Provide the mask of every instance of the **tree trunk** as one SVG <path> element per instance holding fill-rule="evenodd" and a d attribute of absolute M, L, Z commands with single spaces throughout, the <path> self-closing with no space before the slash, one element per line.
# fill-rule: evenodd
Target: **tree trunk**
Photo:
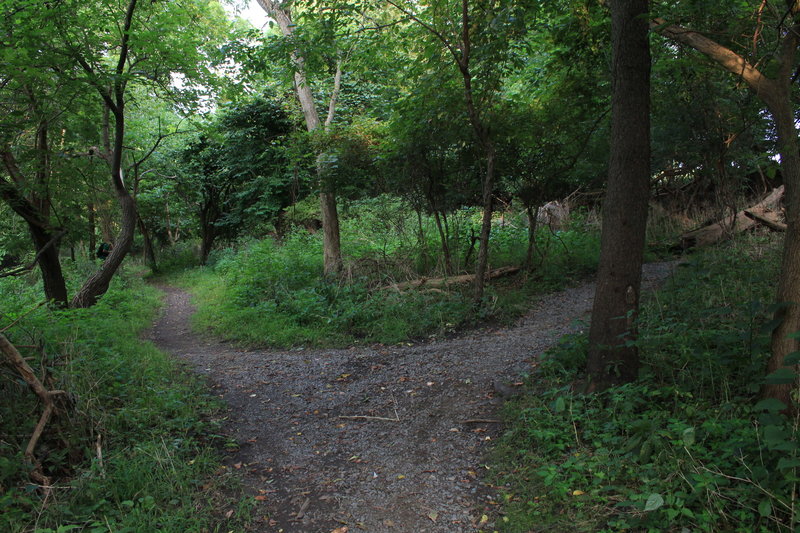
<path fill-rule="evenodd" d="M 445 274 L 449 276 L 453 274 L 452 256 L 450 250 L 448 239 L 448 236 L 442 223 L 441 216 L 438 210 L 434 210 L 434 217 L 440 239 L 445 267 Z"/>
<path fill-rule="evenodd" d="M 488 253 L 493 211 L 492 199 L 494 183 L 494 169 L 495 149 L 488 136 L 484 139 L 486 160 L 486 172 L 483 183 L 483 213 L 479 243 L 478 255 L 476 260 L 475 277 L 473 291 L 473 300 L 475 305 L 479 306 L 482 301 L 485 285 L 485 277 L 488 267 Z"/>
<path fill-rule="evenodd" d="M 200 256 L 201 264 L 205 265 L 207 261 L 215 240 L 216 238 L 216 229 L 212 221 L 208 220 L 207 215 L 201 213 L 200 222 L 201 243 Z"/>
<path fill-rule="evenodd" d="M 648 0 L 612 0 L 612 108 L 611 149 L 607 190 L 604 202 L 600 261 L 590 327 L 587 369 L 591 390 L 602 390 L 616 384 L 635 380 L 638 374 L 639 360 L 637 348 L 629 342 L 636 340 L 635 318 L 638 311 L 649 192 L 650 166 L 650 107 L 649 96 L 650 58 L 646 17 L 648 10 Z"/>
<path fill-rule="evenodd" d="M 96 231 L 95 208 L 94 203 L 90 202 L 87 206 L 88 219 L 89 229 L 89 258 L 94 258 L 97 245 L 96 240 Z"/>
<path fill-rule="evenodd" d="M 24 183 L 25 179 L 17 164 L 15 157 L 10 150 L 6 149 L 0 153 L 3 163 L 12 179 L 11 184 L 4 179 L 0 179 L 0 197 L 8 204 L 11 209 L 25 220 L 29 228 L 39 264 L 43 282 L 43 286 L 46 299 L 53 302 L 57 307 L 65 307 L 68 301 L 67 290 L 60 263 L 58 248 L 58 242 L 51 242 L 56 238 L 48 220 L 43 212 L 19 191 L 16 185 Z M 39 205 L 49 205 L 40 203 Z"/>
<path fill-rule="evenodd" d="M 324 191 L 320 193 L 320 201 L 322 217 L 324 270 L 325 275 L 334 275 L 341 271 L 342 265 L 339 224 L 336 198 L 334 193 Z"/>
<path fill-rule="evenodd" d="M 58 243 L 51 243 L 52 239 L 57 238 L 49 231 L 35 225 L 29 225 L 30 232 L 37 252 L 45 296 L 48 301 L 52 301 L 56 307 L 66 307 L 68 300 L 67 290 L 60 263 Z"/>
<path fill-rule="evenodd" d="M 129 0 L 122 28 L 120 47 L 113 87 L 109 90 L 99 86 L 95 86 L 108 109 L 114 116 L 114 136 L 112 150 L 109 155 L 111 180 L 121 210 L 121 228 L 110 254 L 96 272 L 87 279 L 71 301 L 71 307 L 83 308 L 93 306 L 107 290 L 113 277 L 127 255 L 132 245 L 138 216 L 135 201 L 128 191 L 124 182 L 122 170 L 122 158 L 124 150 L 125 124 L 125 93 L 127 81 L 123 75 L 127 66 L 130 34 L 135 9 L 138 0 Z M 78 60 L 88 75 L 94 74 L 91 66 L 82 58 L 78 56 Z"/>
<path fill-rule="evenodd" d="M 767 374 L 783 368 L 797 373 L 798 365 L 785 365 L 784 360 L 789 353 L 800 351 L 800 339 L 788 336 L 800 332 L 800 152 L 794 120 L 794 112 L 787 83 L 785 95 L 772 111 L 776 126 L 781 157 L 781 170 L 785 183 L 784 203 L 786 207 L 786 217 L 787 229 L 784 241 L 781 270 L 776 299 L 780 306 L 774 315 L 780 325 L 772 332 L 771 344 L 771 356 L 767 365 Z M 794 383 L 766 384 L 761 391 L 762 397 L 778 399 L 788 407 L 797 408 L 792 399 L 792 391 L 797 390 L 800 383 L 796 373 Z"/>
<path fill-rule="evenodd" d="M 690 46 L 715 61 L 722 67 L 743 80 L 766 105 L 772 115 L 777 134 L 781 163 L 781 172 L 784 181 L 787 230 L 784 243 L 779 284 L 776 296 L 779 307 L 775 314 L 779 326 L 772 332 L 771 345 L 771 356 L 766 367 L 769 373 L 782 368 L 796 372 L 798 365 L 784 365 L 785 356 L 800 349 L 800 340 L 787 337 L 800 330 L 800 154 L 791 98 L 791 87 L 795 73 L 795 62 L 800 35 L 800 24 L 796 23 L 800 8 L 798 2 L 790 2 L 788 11 L 781 22 L 788 20 L 792 25 L 784 30 L 779 54 L 775 56 L 777 66 L 775 78 L 769 78 L 739 54 L 694 31 L 675 25 L 669 25 L 662 19 L 651 20 L 651 27 L 666 37 Z M 779 400 L 792 410 L 798 410 L 791 397 L 792 390 L 799 386 L 796 374 L 793 383 L 763 385 L 761 396 Z"/>
<path fill-rule="evenodd" d="M 329 183 L 325 183 L 324 169 L 318 164 L 317 168 L 320 185 L 320 203 L 322 215 L 324 272 L 328 275 L 341 271 L 342 261 L 339 224 L 335 193 Z M 298 49 L 291 51 L 291 59 L 295 66 L 295 92 L 302 109 L 308 131 L 312 133 L 322 125 L 319 116 L 310 87 L 307 81 L 304 58 Z M 276 21 L 283 35 L 289 38 L 293 36 L 294 25 L 288 8 L 273 0 L 258 0 L 259 5 Z M 341 60 L 338 60 L 334 80 L 334 84 L 325 125 L 326 131 L 334 117 L 336 103 L 341 85 Z M 318 154 L 317 163 L 323 154 Z"/>
<path fill-rule="evenodd" d="M 538 221 L 539 206 L 533 207 L 527 204 L 526 211 L 529 225 L 528 232 L 528 243 L 524 265 L 525 270 L 532 273 L 533 267 L 533 254 L 537 251 L 536 236 Z"/>
<path fill-rule="evenodd" d="M 428 266 L 428 261 L 427 242 L 424 229 L 422 215 L 422 209 L 418 206 L 415 210 L 417 218 L 418 233 L 417 238 L 420 251 L 421 265 L 422 272 L 427 272 Z"/>
<path fill-rule="evenodd" d="M 137 213 L 133 199 L 124 188 L 117 193 L 122 219 L 121 229 L 112 248 L 111 252 L 97 271 L 86 280 L 80 290 L 73 296 L 70 305 L 75 308 L 81 308 L 90 307 L 96 303 L 100 297 L 106 292 L 113 277 L 127 255 L 133 242 L 133 238 L 136 225 Z"/>
<path fill-rule="evenodd" d="M 157 271 L 157 266 L 155 252 L 151 236 L 149 231 L 142 218 L 137 214 L 138 226 L 143 239 L 144 249 L 144 259 L 153 272 Z"/>

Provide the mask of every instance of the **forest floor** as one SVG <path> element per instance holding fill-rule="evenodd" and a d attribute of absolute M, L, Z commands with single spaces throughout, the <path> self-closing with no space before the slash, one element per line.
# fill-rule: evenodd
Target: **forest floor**
<path fill-rule="evenodd" d="M 346 349 L 247 350 L 193 334 L 189 323 L 193 310 L 188 293 L 172 287 L 162 287 L 166 294 L 166 309 L 149 334 L 155 343 L 206 376 L 215 393 L 222 397 L 229 409 L 223 430 L 240 445 L 226 460 L 227 467 L 239 470 L 257 504 L 252 531 L 325 533 L 330 532 L 469 532 L 493 529 L 483 516 L 492 516 L 497 492 L 486 482 L 486 455 L 501 429 L 499 418 L 503 397 L 513 393 L 513 383 L 523 375 L 535 372 L 538 356 L 565 334 L 581 330 L 591 308 L 595 284 L 588 282 L 543 297 L 512 327 L 475 329 L 451 338 L 421 343 L 363 346 Z M 643 292 L 652 289 L 669 276 L 677 262 L 645 264 Z"/>

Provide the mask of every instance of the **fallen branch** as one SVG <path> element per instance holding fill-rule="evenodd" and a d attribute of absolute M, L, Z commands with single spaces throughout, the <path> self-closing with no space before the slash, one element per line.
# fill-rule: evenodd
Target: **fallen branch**
<path fill-rule="evenodd" d="M 433 288 L 447 287 L 451 285 L 471 283 L 475 278 L 475 274 L 467 274 L 455 276 L 436 278 L 424 278 L 398 283 L 383 287 L 383 289 L 392 289 L 400 291 L 405 289 L 424 288 L 428 289 Z M 509 266 L 492 270 L 486 274 L 486 279 L 493 279 L 514 274 L 521 268 Z"/>
<path fill-rule="evenodd" d="M 24 455 L 33 467 L 30 475 L 32 479 L 48 490 L 51 484 L 49 478 L 43 474 L 41 467 L 35 456 L 35 449 L 44 429 L 55 409 L 53 397 L 66 392 L 59 390 L 48 391 L 36 376 L 33 370 L 15 347 L 4 335 L 0 332 L 0 351 L 7 359 L 12 366 L 40 399 L 44 407 L 42 413 L 25 450 Z"/>
<path fill-rule="evenodd" d="M 776 212 L 761 210 L 745 210 L 744 214 L 748 217 L 766 226 L 775 231 L 785 232 L 787 229 L 787 225 L 781 221 L 780 216 Z"/>
<path fill-rule="evenodd" d="M 375 416 L 361 415 L 340 415 L 339 418 L 344 419 L 353 419 L 374 420 L 378 420 L 387 421 L 398 422 L 401 420 L 397 417 L 393 418 Z"/>
<path fill-rule="evenodd" d="M 729 237 L 733 234 L 745 231 L 755 226 L 758 223 L 745 212 L 758 213 L 764 213 L 770 210 L 775 210 L 784 193 L 784 187 L 780 186 L 774 190 L 762 200 L 754 205 L 706 226 L 683 234 L 680 238 L 679 247 L 684 249 L 707 246 L 717 243 Z"/>

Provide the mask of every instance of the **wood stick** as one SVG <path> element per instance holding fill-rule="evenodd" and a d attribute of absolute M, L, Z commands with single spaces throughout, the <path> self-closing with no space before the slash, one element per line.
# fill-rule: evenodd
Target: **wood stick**
<path fill-rule="evenodd" d="M 398 418 L 392 418 L 375 416 L 361 415 L 340 415 L 339 418 L 346 419 L 354 419 L 375 420 L 390 421 L 394 422 L 398 422 L 401 420 Z"/>

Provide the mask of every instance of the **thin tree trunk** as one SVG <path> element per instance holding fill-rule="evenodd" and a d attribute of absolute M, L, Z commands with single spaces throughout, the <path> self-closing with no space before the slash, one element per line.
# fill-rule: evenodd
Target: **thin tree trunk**
<path fill-rule="evenodd" d="M 526 205 L 526 213 L 528 220 L 529 227 L 528 230 L 528 243 L 524 265 L 524 269 L 530 273 L 533 269 L 533 255 L 537 250 L 536 236 L 538 221 L 539 206 L 533 207 L 529 205 Z"/>
<path fill-rule="evenodd" d="M 482 300 L 485 286 L 485 275 L 488 269 L 488 255 L 493 209 L 492 201 L 494 184 L 494 165 L 495 151 L 493 145 L 487 136 L 485 140 L 486 164 L 486 172 L 483 184 L 483 213 L 478 253 L 476 263 L 474 287 L 473 299 L 476 306 L 480 305 Z"/>
<path fill-rule="evenodd" d="M 125 94 L 126 82 L 123 76 L 127 63 L 130 32 L 137 0 L 129 0 L 123 25 L 119 56 L 116 67 L 116 77 L 112 90 L 108 91 L 100 87 L 96 87 L 107 107 L 114 116 L 114 132 L 113 147 L 110 156 L 110 176 L 121 211 L 121 228 L 110 254 L 96 272 L 87 279 L 71 301 L 71 306 L 80 308 L 93 306 L 107 290 L 112 279 L 128 253 L 132 245 L 138 216 L 134 199 L 127 190 L 122 173 L 122 159 L 124 148 L 125 126 Z M 93 68 L 78 56 L 79 61 L 87 74 L 93 74 Z"/>
<path fill-rule="evenodd" d="M 423 224 L 422 211 L 420 207 L 415 210 L 417 216 L 418 228 L 418 243 L 422 264 L 422 271 L 427 273 L 428 265 L 428 260 L 427 243 Z"/>
<path fill-rule="evenodd" d="M 88 219 L 89 227 L 89 257 L 94 258 L 95 251 L 97 246 L 96 239 L 96 229 L 95 210 L 95 206 L 93 202 L 90 202 L 87 206 Z"/>
<path fill-rule="evenodd" d="M 445 274 L 449 276 L 453 274 L 452 258 L 449 246 L 447 235 L 443 226 L 440 214 L 438 210 L 434 210 L 434 217 L 437 228 L 439 234 L 445 266 Z"/>
<path fill-rule="evenodd" d="M 637 334 L 635 323 L 638 310 L 649 192 L 650 168 L 650 103 L 649 98 L 650 58 L 646 17 L 648 10 L 648 0 L 612 0 L 612 104 L 611 149 L 607 190 L 604 202 L 600 261 L 589 335 L 589 350 L 587 366 L 591 390 L 601 390 L 618 383 L 633 381 L 638 377 L 639 361 L 637 347 L 630 341 L 635 341 Z"/>
<path fill-rule="evenodd" d="M 154 247 L 150 233 L 142 218 L 137 214 L 138 226 L 143 239 L 144 249 L 144 258 L 146 262 L 154 273 L 157 269 L 157 265 Z"/>
<path fill-rule="evenodd" d="M 342 261 L 338 215 L 335 193 L 330 183 L 326 183 L 324 166 L 321 162 L 323 153 L 317 156 L 317 169 L 320 186 L 320 205 L 322 214 L 324 271 L 327 276 L 342 271 Z M 291 51 L 291 59 L 295 66 L 295 93 L 301 105 L 308 131 L 312 132 L 319 128 L 321 124 L 310 87 L 307 80 L 304 58 L 298 49 Z M 259 5 L 276 21 L 284 36 L 292 38 L 294 26 L 288 8 L 273 0 L 258 0 Z M 334 118 L 336 103 L 341 85 L 341 60 L 338 60 L 334 82 L 334 87 L 329 104 L 328 113 L 324 126 L 327 131 Z"/>

